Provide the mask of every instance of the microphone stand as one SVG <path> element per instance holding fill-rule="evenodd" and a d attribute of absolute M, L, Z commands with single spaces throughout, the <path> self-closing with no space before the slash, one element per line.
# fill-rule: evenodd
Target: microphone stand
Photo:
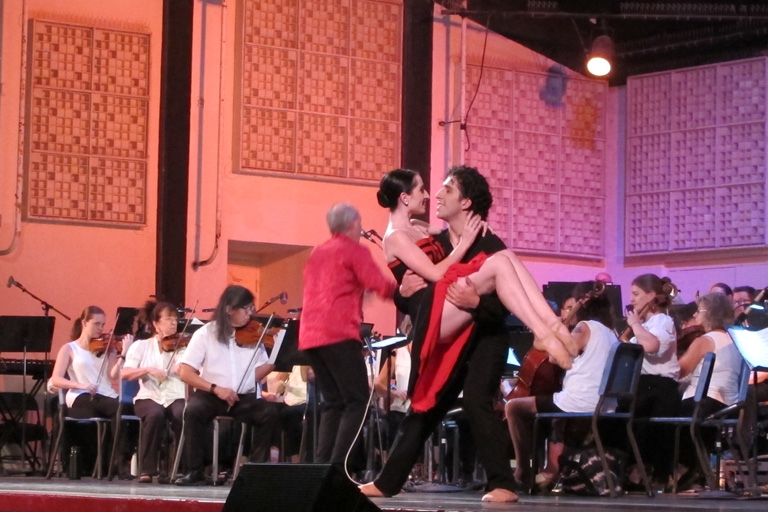
<path fill-rule="evenodd" d="M 21 426 L 22 430 L 21 435 L 22 467 L 23 469 L 25 459 L 24 454 L 26 443 L 26 419 L 27 397 L 27 346 L 25 341 L 23 349 L 22 370 L 22 422 Z M 50 316 L 50 310 L 55 311 L 70 322 L 70 317 L 46 301 L 38 297 L 29 291 L 20 283 L 11 276 L 8 281 L 8 287 L 15 286 L 23 292 L 27 294 L 40 303 L 44 312 L 44 316 Z M 44 372 L 43 376 L 44 380 L 47 377 Z M 46 387 L 46 402 L 47 400 L 47 385 Z M 46 353 L 46 361 L 49 355 Z M 30 461 L 30 468 L 32 466 Z"/>
<path fill-rule="evenodd" d="M 71 320 L 71 317 L 70 317 L 46 301 L 38 297 L 34 294 L 29 291 L 20 283 L 10 278 L 8 286 L 10 287 L 12 285 L 17 287 L 23 292 L 29 295 L 40 303 L 45 313 L 45 317 L 50 315 L 50 310 L 57 312 L 67 320 Z"/>

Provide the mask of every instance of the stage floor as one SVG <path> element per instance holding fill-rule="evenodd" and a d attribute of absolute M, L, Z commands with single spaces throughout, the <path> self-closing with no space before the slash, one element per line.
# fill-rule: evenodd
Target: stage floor
<path fill-rule="evenodd" d="M 93 511 L 148 512 L 163 508 L 177 512 L 220 512 L 230 490 L 229 486 L 209 486 L 185 488 L 169 485 L 116 481 L 99 481 L 86 478 L 74 481 L 58 478 L 48 480 L 38 477 L 0 477 L 0 512 L 89 512 Z M 568 511 L 583 512 L 587 507 L 593 512 L 618 510 L 625 511 L 743 511 L 768 510 L 768 500 L 743 498 L 717 499 L 692 496 L 657 495 L 651 499 L 641 495 L 626 495 L 619 498 L 590 498 L 554 495 L 546 496 L 522 496 L 518 503 L 506 504 L 480 503 L 482 492 L 404 492 L 397 496 L 371 500 L 384 511 L 401 512 L 420 511 L 470 512 L 488 510 L 526 512 Z"/>

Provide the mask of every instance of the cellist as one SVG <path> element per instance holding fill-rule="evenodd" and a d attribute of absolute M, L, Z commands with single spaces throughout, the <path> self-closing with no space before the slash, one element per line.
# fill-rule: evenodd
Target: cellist
<path fill-rule="evenodd" d="M 613 319 L 610 302 L 605 294 L 598 294 L 588 301 L 584 301 L 575 314 L 576 325 L 571 333 L 581 349 L 579 355 L 573 359 L 572 367 L 565 373 L 562 391 L 553 394 L 514 398 L 505 404 L 505 413 L 517 460 L 515 478 L 519 485 L 525 485 L 529 480 L 526 474 L 529 464 L 533 422 L 536 412 L 591 412 L 595 410 L 599 396 L 600 379 L 612 346 L 617 340 L 613 327 Z M 563 437 L 555 432 L 555 442 L 550 442 L 547 466 L 544 471 L 536 475 L 536 486 L 542 491 L 551 489 L 559 470 L 557 459 L 563 448 Z M 594 282 L 585 282 L 578 284 L 572 295 L 580 299 L 596 286 Z"/>

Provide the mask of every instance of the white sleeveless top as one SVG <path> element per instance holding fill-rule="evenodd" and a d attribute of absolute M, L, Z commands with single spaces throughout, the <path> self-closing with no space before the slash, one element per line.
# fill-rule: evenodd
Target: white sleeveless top
<path fill-rule="evenodd" d="M 118 394 L 113 390 L 109 376 L 108 362 L 106 365 L 99 381 L 99 373 L 101 369 L 103 360 L 108 356 L 97 357 L 92 351 L 81 348 L 77 341 L 73 341 L 68 344 L 72 353 L 72 359 L 70 364 L 67 369 L 67 375 L 70 381 L 82 384 L 90 384 L 98 382 L 98 386 L 97 393 L 112 398 L 117 398 Z M 68 407 L 72 406 L 76 398 L 87 391 L 78 389 L 68 389 L 66 395 L 66 402 Z"/>
<path fill-rule="evenodd" d="M 712 377 L 707 395 L 711 398 L 715 399 L 726 405 L 736 404 L 738 397 L 739 375 L 743 358 L 727 332 L 713 331 L 704 335 L 712 340 L 715 345 L 715 360 Z M 683 399 L 693 397 L 699 380 L 703 359 L 701 360 L 691 375 L 691 379 L 683 395 Z"/>
<path fill-rule="evenodd" d="M 613 331 L 597 321 L 590 320 L 579 323 L 587 324 L 590 330 L 590 338 L 583 352 L 573 360 L 572 368 L 566 371 L 563 383 L 563 390 L 554 394 L 553 399 L 554 404 L 565 412 L 593 412 L 599 399 L 599 389 L 603 373 L 612 347 L 618 340 Z"/>

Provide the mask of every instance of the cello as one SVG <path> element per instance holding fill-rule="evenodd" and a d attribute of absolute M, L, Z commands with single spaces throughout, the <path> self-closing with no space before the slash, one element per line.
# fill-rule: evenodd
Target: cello
<path fill-rule="evenodd" d="M 549 356 L 547 352 L 532 347 L 526 354 L 521 364 L 521 368 L 518 374 L 518 380 L 511 392 L 505 396 L 505 400 L 523 397 L 553 394 L 561 389 L 563 370 L 555 364 L 549 361 Z M 563 321 L 565 325 L 569 324 L 579 310 L 590 300 L 601 295 L 605 291 L 606 283 L 602 281 L 595 281 L 593 288 L 577 301 Z"/>

